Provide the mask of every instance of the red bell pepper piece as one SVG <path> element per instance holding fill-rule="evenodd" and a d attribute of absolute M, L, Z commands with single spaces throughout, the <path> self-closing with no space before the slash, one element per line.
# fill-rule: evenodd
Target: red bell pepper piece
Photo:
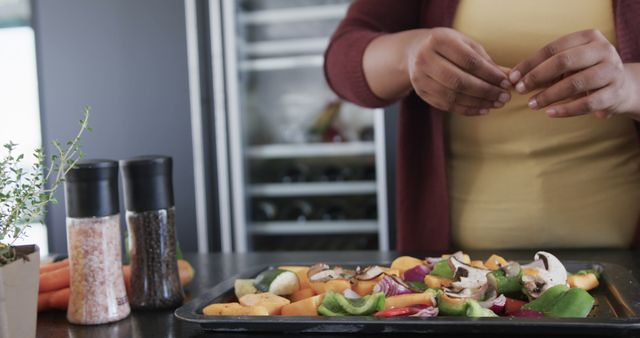
<path fill-rule="evenodd" d="M 373 315 L 376 317 L 390 317 L 405 316 L 409 316 L 417 313 L 421 310 L 419 308 L 410 306 L 408 307 L 392 308 L 379 311 Z"/>
<path fill-rule="evenodd" d="M 513 314 L 520 310 L 523 305 L 527 303 L 527 302 L 515 299 L 509 298 L 507 296 L 505 306 L 505 314 L 508 316 Z"/>

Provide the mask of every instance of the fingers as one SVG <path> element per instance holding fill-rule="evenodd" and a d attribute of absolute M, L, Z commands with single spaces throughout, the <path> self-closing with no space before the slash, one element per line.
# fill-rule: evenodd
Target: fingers
<path fill-rule="evenodd" d="M 422 91 L 440 99 L 439 101 L 444 102 L 444 107 L 439 108 L 443 110 L 448 110 L 448 106 L 457 105 L 482 109 L 497 108 L 501 107 L 505 104 L 498 104 L 495 102 L 467 95 L 462 93 L 458 93 L 444 86 L 432 78 L 427 75 L 419 83 L 420 87 Z"/>
<path fill-rule="evenodd" d="M 611 82 L 612 74 L 615 70 L 615 66 L 607 63 L 603 63 L 574 74 L 565 78 L 534 96 L 529 100 L 528 105 L 531 109 L 540 109 L 574 97 L 580 94 L 590 91 L 594 91 L 607 85 Z"/>
<path fill-rule="evenodd" d="M 430 77 L 445 87 L 453 91 L 465 94 L 471 96 L 494 102 L 506 103 L 511 97 L 507 90 L 491 84 L 464 71 L 442 57 L 435 57 L 429 66 L 425 69 L 425 73 Z"/>
<path fill-rule="evenodd" d="M 425 101 L 430 103 L 434 107 L 443 111 L 454 113 L 467 116 L 477 116 L 489 114 L 489 110 L 485 108 L 471 107 L 456 103 L 450 103 L 440 97 L 426 92 L 421 90 L 416 91 L 420 97 Z"/>
<path fill-rule="evenodd" d="M 568 49 L 583 45 L 596 40 L 606 40 L 602 34 L 599 31 L 591 29 L 570 34 L 560 38 L 547 45 L 519 64 L 510 72 L 509 77 L 510 81 L 517 87 L 521 78 L 546 60 Z"/>
<path fill-rule="evenodd" d="M 555 81 L 560 75 L 564 75 L 591 67 L 608 57 L 610 45 L 608 42 L 598 42 L 576 47 L 559 53 L 544 61 L 525 75 L 516 85 L 516 89 L 519 93 L 523 94 L 539 88 L 546 87 Z"/>
<path fill-rule="evenodd" d="M 453 43 L 437 45 L 437 52 L 444 58 L 448 60 L 464 71 L 497 87 L 507 89 L 511 86 L 506 75 L 498 66 L 494 64 L 490 57 L 482 47 L 474 43 L 466 43 L 456 39 Z"/>
<path fill-rule="evenodd" d="M 611 98 L 615 97 L 614 89 L 609 86 L 601 89 L 589 95 L 573 101 L 566 103 L 553 106 L 546 110 L 547 114 L 551 117 L 569 117 L 587 114 L 602 111 L 607 111 L 613 107 L 615 103 Z"/>

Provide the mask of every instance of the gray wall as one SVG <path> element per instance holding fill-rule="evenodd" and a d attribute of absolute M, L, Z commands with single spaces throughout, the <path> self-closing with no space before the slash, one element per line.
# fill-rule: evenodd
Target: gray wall
<path fill-rule="evenodd" d="M 118 159 L 144 154 L 164 154 L 174 157 L 174 175 L 178 236 L 184 250 L 196 251 L 196 229 L 188 86 L 185 28 L 183 1 L 123 0 L 96 1 L 74 0 L 34 0 L 33 7 L 36 35 L 43 136 L 44 141 L 55 139 L 68 140 L 77 131 L 83 105 L 91 105 L 93 109 L 90 123 L 95 131 L 86 135 L 82 142 L 88 157 Z M 60 203 L 50 208 L 47 220 L 51 251 L 66 252 L 64 197 L 61 189 L 57 196 Z"/>

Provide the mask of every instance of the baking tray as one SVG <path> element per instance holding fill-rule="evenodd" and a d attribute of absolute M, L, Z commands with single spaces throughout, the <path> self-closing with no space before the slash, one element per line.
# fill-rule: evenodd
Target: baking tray
<path fill-rule="evenodd" d="M 201 311 L 208 304 L 235 301 L 234 288 L 234 280 L 241 278 L 253 278 L 263 271 L 277 266 L 290 264 L 266 265 L 251 268 L 215 286 L 175 311 L 175 316 L 182 320 L 198 324 L 206 331 L 237 332 L 319 333 L 428 333 L 439 334 L 443 333 L 509 335 L 554 335 L 558 334 L 588 336 L 640 336 L 640 286 L 629 270 L 617 264 L 577 262 L 563 262 L 568 271 L 573 272 L 583 269 L 594 268 L 601 268 L 603 272 L 600 286 L 590 292 L 596 300 L 596 306 L 587 318 L 517 318 L 511 317 L 489 318 L 474 318 L 445 316 L 430 318 L 400 317 L 396 318 L 380 318 L 364 316 L 337 317 L 267 316 L 204 316 Z M 343 263 L 339 265 L 353 267 L 387 263 L 355 262 Z M 305 263 L 298 263 L 295 265 L 312 265 Z"/>

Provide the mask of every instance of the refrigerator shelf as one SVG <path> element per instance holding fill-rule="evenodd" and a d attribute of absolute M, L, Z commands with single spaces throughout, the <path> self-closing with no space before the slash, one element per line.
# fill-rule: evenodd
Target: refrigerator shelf
<path fill-rule="evenodd" d="M 255 42 L 246 42 L 242 45 L 241 50 L 251 57 L 265 57 L 292 54 L 322 54 L 327 46 L 329 41 L 328 37 L 324 37 L 320 38 L 287 39 Z"/>
<path fill-rule="evenodd" d="M 334 5 L 323 5 L 287 8 L 263 10 L 248 12 L 241 12 L 238 18 L 240 24 L 254 25 L 263 24 L 277 24 L 287 22 L 295 22 L 315 20 L 341 19 L 347 12 L 349 4 L 336 4 Z"/>
<path fill-rule="evenodd" d="M 304 222 L 288 221 L 260 222 L 251 223 L 247 230 L 254 235 L 294 235 L 317 234 L 376 234 L 379 230 L 378 222 L 374 220 L 354 220 L 350 221 L 308 221 Z"/>
<path fill-rule="evenodd" d="M 340 181 L 336 182 L 322 182 L 300 183 L 275 183 L 250 185 L 248 190 L 250 195 L 254 197 L 284 197 L 307 196 L 320 196 L 351 195 L 375 194 L 377 190 L 377 186 L 375 181 Z"/>
<path fill-rule="evenodd" d="M 239 70 L 244 71 L 265 71 L 280 70 L 300 68 L 308 68 L 323 67 L 324 58 L 323 55 L 306 55 L 304 56 L 279 57 L 250 60 L 244 60 L 239 62 Z"/>
<path fill-rule="evenodd" d="M 334 157 L 353 156 L 374 156 L 376 151 L 375 142 L 349 142 L 345 143 L 312 143 L 290 144 L 275 144 L 255 146 L 248 147 L 247 156 L 253 159 L 267 159 L 290 158 Z"/>

